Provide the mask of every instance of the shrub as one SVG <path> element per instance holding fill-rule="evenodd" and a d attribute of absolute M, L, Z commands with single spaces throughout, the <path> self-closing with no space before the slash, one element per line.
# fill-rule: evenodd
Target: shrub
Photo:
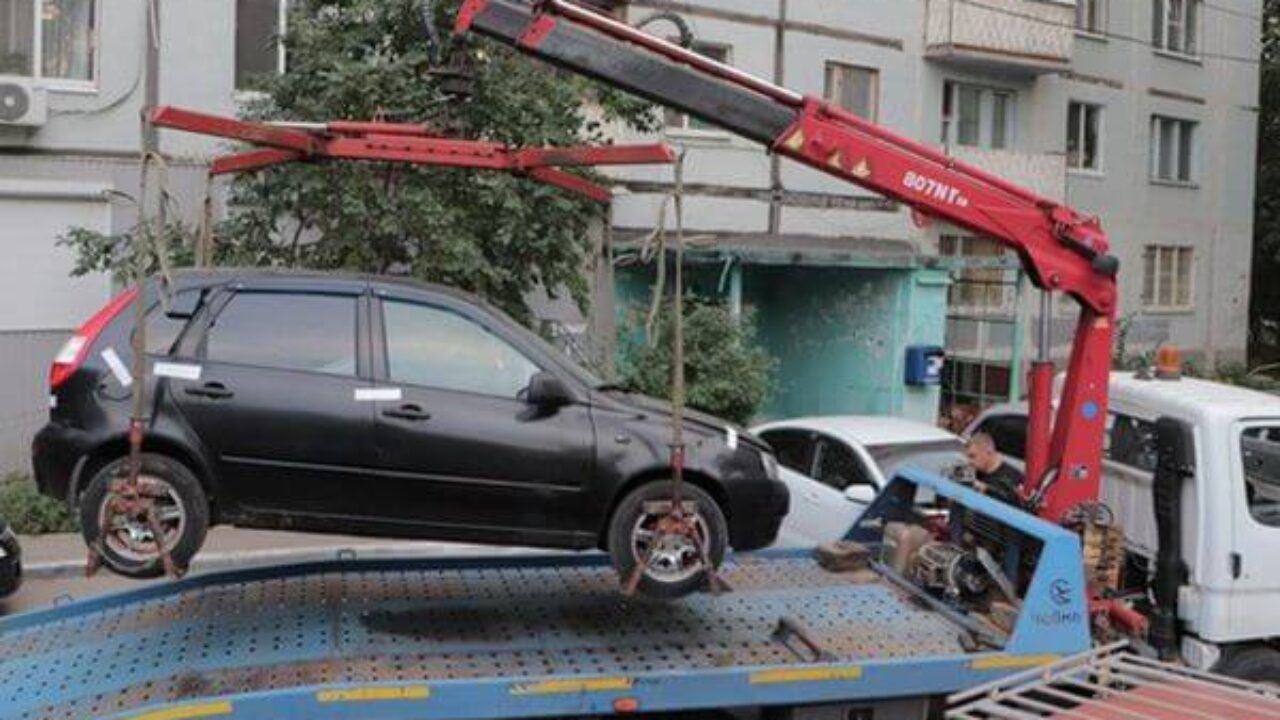
<path fill-rule="evenodd" d="M 64 503 L 39 494 L 32 479 L 23 475 L 15 474 L 0 478 L 0 519 L 5 520 L 16 533 L 27 535 L 77 531 L 77 524 Z"/>
<path fill-rule="evenodd" d="M 777 362 L 756 342 L 752 311 L 746 310 L 738 320 L 721 304 L 691 299 L 685 309 L 686 392 L 688 406 L 740 424 L 746 424 L 757 414 L 771 392 Z M 633 342 L 625 348 L 621 371 L 625 384 L 654 397 L 670 399 L 673 344 L 673 326 L 671 313 L 666 311 L 660 321 L 656 342 L 646 344 Z"/>

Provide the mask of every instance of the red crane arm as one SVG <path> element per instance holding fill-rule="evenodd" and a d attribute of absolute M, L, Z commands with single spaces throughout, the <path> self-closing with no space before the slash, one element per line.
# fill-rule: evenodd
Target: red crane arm
<path fill-rule="evenodd" d="M 319 124 L 276 125 L 243 121 L 167 106 L 153 109 L 148 118 L 156 126 L 258 144 L 260 149 L 227 155 L 213 160 L 209 172 L 214 175 L 252 171 L 283 163 L 324 158 L 375 161 L 519 172 L 539 181 L 607 203 L 613 197 L 607 189 L 558 168 L 583 166 L 672 163 L 676 156 L 667 145 L 648 145 L 581 147 L 512 148 L 496 143 L 443 138 L 426 126 L 413 124 L 341 121 Z"/>
<path fill-rule="evenodd" d="M 1113 325 L 1117 302 L 1116 263 L 1099 221 L 869 122 L 818 98 L 806 97 L 632 28 L 627 24 L 563 0 L 545 0 L 532 4 L 518 0 L 465 0 L 457 19 L 458 31 L 473 30 L 515 46 L 536 57 L 678 109 L 762 143 L 772 151 L 908 205 L 920 212 L 1000 242 L 1017 253 L 1034 284 L 1047 291 L 1069 293 L 1082 307 L 1058 418 L 1050 426 L 1052 365 L 1039 364 L 1033 372 L 1032 407 L 1028 444 L 1029 489 L 1039 498 L 1041 515 L 1057 520 L 1079 504 L 1098 499 Z"/>

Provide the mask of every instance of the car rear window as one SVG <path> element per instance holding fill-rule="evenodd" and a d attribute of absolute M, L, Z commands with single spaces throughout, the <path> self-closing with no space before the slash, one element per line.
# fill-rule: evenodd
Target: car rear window
<path fill-rule="evenodd" d="M 199 309 L 205 290 L 189 289 L 175 293 L 168 304 L 176 317 L 166 313 L 165 304 L 158 301 L 154 303 L 148 311 L 146 343 L 148 355 L 169 355 L 192 317 Z M 133 325 L 132 314 L 127 321 Z"/>
<path fill-rule="evenodd" d="M 238 292 L 218 315 L 208 331 L 206 357 L 208 361 L 337 375 L 356 375 L 356 301 L 355 297 L 334 295 L 252 292 Z"/>
<path fill-rule="evenodd" d="M 992 438 L 1000 454 L 1020 460 L 1024 460 L 1026 453 L 1028 420 L 1024 415 L 993 415 L 982 421 L 974 433 L 986 433 Z"/>

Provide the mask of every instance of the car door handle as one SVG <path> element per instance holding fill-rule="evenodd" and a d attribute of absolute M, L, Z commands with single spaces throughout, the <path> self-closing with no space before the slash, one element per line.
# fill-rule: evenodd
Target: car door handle
<path fill-rule="evenodd" d="M 215 382 L 210 382 L 201 386 L 184 388 L 184 392 L 188 395 L 207 398 L 217 400 L 229 399 L 234 397 L 234 393 L 221 383 Z"/>
<path fill-rule="evenodd" d="M 386 417 L 414 422 L 423 422 L 431 419 L 431 414 L 423 410 L 419 405 L 407 404 L 399 407 L 382 411 L 382 415 Z"/>

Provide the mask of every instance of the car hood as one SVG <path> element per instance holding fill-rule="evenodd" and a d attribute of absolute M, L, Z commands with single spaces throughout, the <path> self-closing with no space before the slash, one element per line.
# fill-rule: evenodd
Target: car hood
<path fill-rule="evenodd" d="M 768 445 L 747 430 L 727 420 L 686 407 L 684 414 L 686 423 L 686 429 L 713 435 L 722 435 L 729 429 L 734 430 L 742 441 L 762 452 L 770 452 Z M 669 402 L 638 393 L 619 391 L 609 391 L 602 394 L 617 404 L 653 415 L 660 415 L 670 418 L 674 412 L 674 406 Z"/>

